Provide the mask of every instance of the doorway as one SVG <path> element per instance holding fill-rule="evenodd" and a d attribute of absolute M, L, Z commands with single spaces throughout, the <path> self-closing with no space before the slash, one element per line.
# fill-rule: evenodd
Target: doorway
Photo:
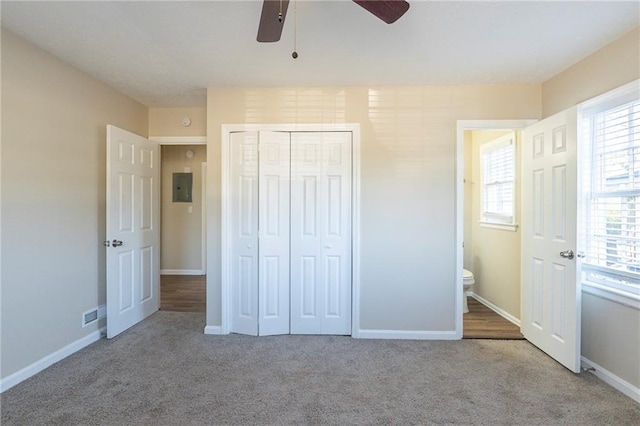
<path fill-rule="evenodd" d="M 465 294 L 468 310 L 463 316 L 463 338 L 524 339 L 520 331 L 520 244 L 520 191 L 516 188 L 519 181 L 519 158 L 522 136 L 521 132 L 508 129 L 492 130 L 465 130 L 464 153 L 464 270 L 473 273 L 474 284 L 468 287 Z"/>
<path fill-rule="evenodd" d="M 492 121 L 458 121 L 457 160 L 457 256 L 458 273 L 457 304 L 460 314 L 456 317 L 460 338 L 523 339 L 520 330 L 520 236 L 518 231 L 519 203 L 519 147 L 521 143 L 521 130 L 536 121 L 528 120 L 496 120 Z M 493 158 L 501 162 L 504 155 L 499 148 L 510 140 L 513 145 L 511 155 L 515 165 L 513 172 L 513 211 L 511 220 L 503 220 L 508 214 L 495 220 L 487 217 L 482 207 L 489 201 L 485 192 L 494 189 L 483 185 L 483 157 L 487 160 Z M 475 282 L 465 294 L 462 276 L 463 269 L 473 272 Z M 462 315 L 464 297 L 471 312 Z"/>
<path fill-rule="evenodd" d="M 161 154 L 161 200 L 160 204 L 161 238 L 160 273 L 160 310 L 180 312 L 206 312 L 206 306 L 206 155 L 206 138 L 153 138 L 160 144 Z"/>

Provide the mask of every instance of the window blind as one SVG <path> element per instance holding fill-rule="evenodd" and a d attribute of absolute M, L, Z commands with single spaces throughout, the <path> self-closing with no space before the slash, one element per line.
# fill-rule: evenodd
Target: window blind
<path fill-rule="evenodd" d="M 514 180 L 515 172 L 513 136 L 494 144 L 489 144 L 483 148 L 482 153 L 482 212 L 483 220 L 488 222 L 509 223 L 513 223 L 514 205 Z"/>
<path fill-rule="evenodd" d="M 598 281 L 614 281 L 624 284 L 636 286 L 640 283 L 640 101 L 636 100 L 594 114 L 587 119 L 587 133 L 591 140 L 591 153 L 587 167 L 590 172 L 590 182 L 586 213 L 586 250 L 585 266 L 591 267 L 591 278 Z"/>

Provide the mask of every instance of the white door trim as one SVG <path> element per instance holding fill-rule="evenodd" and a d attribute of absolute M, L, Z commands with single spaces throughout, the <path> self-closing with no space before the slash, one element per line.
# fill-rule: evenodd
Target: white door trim
<path fill-rule="evenodd" d="M 207 145 L 207 136 L 172 136 L 168 137 L 158 136 L 152 136 L 154 137 L 149 137 L 149 139 L 158 143 L 161 145 Z"/>
<path fill-rule="evenodd" d="M 221 179 L 222 177 L 221 198 L 222 205 L 221 212 L 221 324 L 219 331 L 216 328 L 216 334 L 228 334 L 230 327 L 230 271 L 228 266 L 230 257 L 230 237 L 229 233 L 231 216 L 229 211 L 230 205 L 229 177 L 230 135 L 235 132 L 258 131 L 304 132 L 334 132 L 343 131 L 352 133 L 352 337 L 359 337 L 360 324 L 359 320 L 360 271 L 360 124 L 355 123 L 307 124 L 288 124 L 225 124 L 221 125 L 222 138 Z"/>
<path fill-rule="evenodd" d="M 477 130 L 521 130 L 535 123 L 540 120 L 534 119 L 523 119 L 521 120 L 457 120 L 456 125 L 457 132 L 456 147 L 456 185 L 455 208 L 456 214 L 455 237 L 456 244 L 455 297 L 455 334 L 457 339 L 461 339 L 463 330 L 463 279 L 462 275 L 464 254 L 463 246 L 464 232 L 464 131 Z"/>
<path fill-rule="evenodd" d="M 207 162 L 203 162 L 201 165 L 201 222 L 202 220 L 201 229 L 201 269 L 202 275 L 206 275 L 207 267 L 207 247 L 206 243 L 207 227 L 207 218 L 206 214 L 207 208 L 206 200 L 207 188 Z"/>

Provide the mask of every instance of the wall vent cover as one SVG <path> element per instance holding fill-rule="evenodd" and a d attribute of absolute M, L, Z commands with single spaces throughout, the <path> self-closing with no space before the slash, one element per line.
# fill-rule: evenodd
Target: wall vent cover
<path fill-rule="evenodd" d="M 83 314 L 83 327 L 88 325 L 98 320 L 98 308 L 91 310 Z"/>

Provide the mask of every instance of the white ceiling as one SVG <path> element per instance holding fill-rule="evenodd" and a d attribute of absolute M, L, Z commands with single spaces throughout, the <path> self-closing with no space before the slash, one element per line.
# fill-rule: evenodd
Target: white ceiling
<path fill-rule="evenodd" d="M 2 26 L 148 106 L 205 106 L 207 86 L 299 86 L 404 85 L 489 83 L 532 83 L 544 81 L 639 25 L 640 2 L 634 1 L 410 1 L 411 7 L 405 16 L 392 25 L 385 24 L 349 0 L 329 1 L 297 0 L 297 59 L 293 60 L 294 6 L 291 2 L 282 41 L 265 45 L 255 41 L 262 1 L 124 1 L 40 2 L 3 0 L 1 7 Z"/>

